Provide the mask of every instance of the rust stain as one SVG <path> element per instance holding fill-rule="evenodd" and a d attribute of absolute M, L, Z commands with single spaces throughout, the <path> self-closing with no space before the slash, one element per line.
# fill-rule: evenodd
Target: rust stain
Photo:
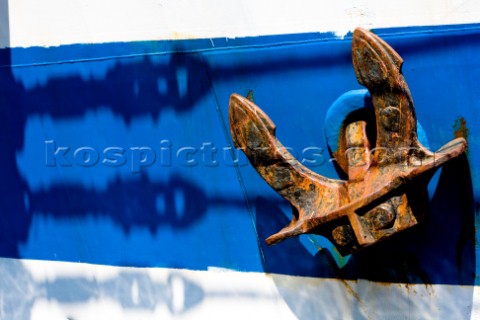
<path fill-rule="evenodd" d="M 347 280 L 341 279 L 336 279 L 343 284 L 349 294 L 351 294 L 354 299 L 358 302 L 360 308 L 363 309 L 364 313 L 368 320 L 372 318 L 368 315 L 368 310 L 369 310 L 368 306 L 363 302 L 359 295 L 348 282 Z M 352 282 L 356 282 L 358 281 L 350 280 Z"/>
<path fill-rule="evenodd" d="M 363 306 L 363 303 L 358 294 L 353 288 L 347 281 L 347 280 L 342 279 L 338 279 L 345 287 L 347 290 L 354 298 L 359 304 Z"/>
<path fill-rule="evenodd" d="M 468 141 L 469 134 L 470 132 L 468 128 L 467 127 L 467 123 L 464 117 L 460 117 L 455 120 L 455 121 L 453 125 L 454 134 L 454 138 L 463 138 Z M 468 147 L 467 145 L 466 153 L 468 156 Z"/>
<path fill-rule="evenodd" d="M 179 32 L 172 32 L 171 34 L 170 32 L 169 38 L 172 40 L 186 40 L 199 39 L 199 36 L 192 34 L 183 33 Z"/>
<path fill-rule="evenodd" d="M 253 90 L 249 90 L 247 94 L 246 98 L 252 102 L 254 102 L 254 95 Z"/>
<path fill-rule="evenodd" d="M 454 125 L 453 124 L 454 133 L 454 137 L 456 138 L 460 138 L 468 139 L 469 131 L 469 130 L 466 125 L 467 125 L 467 123 L 464 117 L 460 117 L 456 119 Z"/>

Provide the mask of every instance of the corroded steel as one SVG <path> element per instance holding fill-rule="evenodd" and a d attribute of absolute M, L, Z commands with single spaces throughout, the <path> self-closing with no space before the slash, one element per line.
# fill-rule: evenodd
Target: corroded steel
<path fill-rule="evenodd" d="M 354 31 L 352 43 L 352 57 L 357 81 L 369 89 L 374 107 L 376 126 L 376 137 L 375 148 L 371 148 L 366 130 L 367 120 L 361 119 L 345 122 L 340 133 L 339 149 L 334 153 L 338 165 L 348 176 L 348 180 L 335 180 L 321 176 L 305 167 L 291 155 L 275 136 L 275 125 L 265 113 L 250 100 L 233 93 L 230 99 L 229 114 L 230 127 L 234 145 L 244 151 L 253 166 L 266 182 L 292 204 L 293 218 L 289 225 L 266 240 L 267 244 L 274 244 L 293 236 L 308 233 L 323 235 L 332 241 L 343 255 L 368 246 L 419 223 L 423 218 L 427 201 L 427 183 L 435 169 L 466 150 L 466 141 L 462 138 L 454 139 L 434 153 L 422 146 L 417 137 L 417 125 L 414 107 L 410 92 L 401 71 L 403 60 L 387 43 L 369 31 L 359 28 Z"/>

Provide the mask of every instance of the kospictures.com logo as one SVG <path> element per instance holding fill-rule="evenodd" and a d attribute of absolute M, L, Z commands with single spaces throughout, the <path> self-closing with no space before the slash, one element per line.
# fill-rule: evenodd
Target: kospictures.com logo
<path fill-rule="evenodd" d="M 132 146 L 128 147 L 118 146 L 108 146 L 100 149 L 89 146 L 71 147 L 58 144 L 55 140 L 45 140 L 46 166 L 51 167 L 70 167 L 74 166 L 91 167 L 100 165 L 108 167 L 118 167 L 129 166 L 132 173 L 139 173 L 144 168 L 153 166 L 168 167 L 175 165 L 186 167 L 204 166 L 208 167 L 229 166 L 246 166 L 249 162 L 241 150 L 229 146 L 217 147 L 211 142 L 204 142 L 197 146 L 176 146 L 169 140 L 161 140 L 157 147 L 147 146 Z M 324 157 L 324 149 L 317 147 L 306 147 L 299 154 L 292 148 L 284 148 L 303 164 L 309 167 L 321 166 L 329 159 Z"/>
<path fill-rule="evenodd" d="M 74 166 L 85 167 L 91 167 L 100 165 L 108 167 L 118 167 L 129 166 L 132 173 L 140 173 L 142 169 L 153 166 L 168 167 L 174 166 L 193 167 L 197 166 L 214 167 L 224 166 L 231 167 L 248 165 L 249 163 L 242 150 L 233 148 L 230 146 L 216 147 L 213 142 L 204 142 L 197 146 L 176 146 L 169 140 L 161 140 L 157 147 L 145 146 L 132 146 L 128 147 L 116 146 L 109 146 L 102 149 L 86 146 L 75 147 L 61 146 L 54 140 L 45 140 L 46 166 L 51 167 L 70 167 Z M 362 148 L 350 148 L 345 151 L 345 155 L 349 157 L 349 164 L 355 166 L 365 166 L 365 154 L 384 153 L 385 157 L 392 156 L 402 157 L 395 162 L 409 166 L 421 166 L 421 162 L 417 158 L 415 162 L 408 161 L 411 155 L 416 153 L 414 148 L 405 148 L 397 151 L 386 148 L 376 148 L 369 150 Z M 294 148 L 284 147 L 292 156 L 291 160 L 295 159 L 307 167 L 317 167 L 336 160 L 330 156 L 323 148 L 311 146 L 302 149 L 298 153 Z M 266 159 L 259 159 L 260 162 Z"/>

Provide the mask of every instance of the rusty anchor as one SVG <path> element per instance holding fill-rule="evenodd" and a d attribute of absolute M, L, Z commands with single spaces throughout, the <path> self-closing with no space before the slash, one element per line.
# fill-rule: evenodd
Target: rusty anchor
<path fill-rule="evenodd" d="M 371 95 L 375 116 L 376 139 L 375 148 L 371 148 L 366 130 L 367 120 L 361 118 L 344 122 L 339 137 L 339 148 L 334 154 L 339 167 L 347 174 L 349 180 L 337 180 L 324 177 L 308 169 L 293 157 L 275 136 L 275 125 L 266 114 L 249 99 L 234 93 L 230 98 L 229 111 L 230 130 L 235 147 L 243 150 L 252 165 L 268 184 L 292 205 L 293 218 L 290 224 L 265 240 L 270 245 L 300 234 L 317 234 L 327 237 L 343 255 L 352 253 L 418 224 L 424 219 L 425 208 L 428 203 L 427 184 L 436 169 L 447 161 L 462 154 L 466 148 L 466 141 L 462 138 L 455 139 L 445 145 L 436 152 L 432 152 L 422 146 L 417 137 L 417 122 L 411 94 L 401 71 L 403 60 L 389 45 L 376 35 L 358 27 L 352 36 L 352 60 L 358 82 L 367 88 Z"/>

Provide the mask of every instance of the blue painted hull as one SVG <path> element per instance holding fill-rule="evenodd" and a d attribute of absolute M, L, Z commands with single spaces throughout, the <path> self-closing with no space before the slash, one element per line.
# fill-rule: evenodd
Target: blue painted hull
<path fill-rule="evenodd" d="M 73 45 L 47 48 L 5 49 L 0 52 L 0 107 L 2 156 L 0 160 L 0 213 L 0 257 L 79 262 L 117 266 L 157 267 L 205 270 L 209 267 L 325 278 L 358 279 L 387 282 L 468 285 L 476 284 L 476 221 L 480 200 L 479 114 L 480 28 L 477 24 L 452 27 L 388 29 L 376 31 L 399 52 L 405 61 L 403 72 L 412 92 L 419 120 L 426 133 L 430 149 L 435 150 L 461 132 L 468 133 L 468 156 L 457 159 L 436 174 L 430 185 L 430 213 L 426 225 L 351 257 L 341 257 L 325 239 L 313 236 L 303 236 L 269 248 L 263 240 L 289 223 L 290 207 L 258 175 L 243 157 L 232 149 L 227 116 L 229 96 L 234 92 L 245 95 L 252 89 L 255 102 L 267 112 L 276 125 L 278 138 L 299 157 L 305 156 L 305 149 L 312 147 L 319 149 L 313 171 L 337 179 L 323 132 L 325 115 L 333 101 L 346 91 L 362 88 L 356 81 L 351 62 L 351 43 L 348 37 L 341 40 L 330 34 L 308 34 L 250 38 Z"/>

